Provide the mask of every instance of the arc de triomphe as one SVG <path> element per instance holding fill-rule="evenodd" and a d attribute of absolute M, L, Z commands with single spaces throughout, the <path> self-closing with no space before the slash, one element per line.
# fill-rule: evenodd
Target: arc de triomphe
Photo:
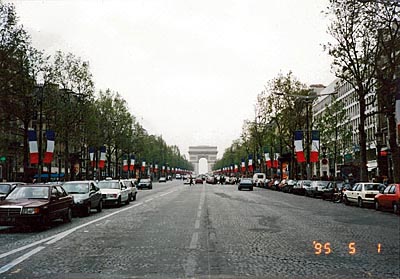
<path fill-rule="evenodd" d="M 211 172 L 214 165 L 216 161 L 218 152 L 216 146 L 190 146 L 189 149 L 189 162 L 193 164 L 194 168 L 196 174 L 199 174 L 199 161 L 201 158 L 205 158 L 207 160 L 208 164 L 208 172 Z"/>

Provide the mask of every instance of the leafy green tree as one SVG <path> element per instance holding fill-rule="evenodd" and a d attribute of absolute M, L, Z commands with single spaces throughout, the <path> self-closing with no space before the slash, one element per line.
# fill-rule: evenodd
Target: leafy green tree
<path fill-rule="evenodd" d="M 367 107 L 376 101 L 373 97 L 372 102 L 367 103 L 367 94 L 373 94 L 376 81 L 376 62 L 378 58 L 379 49 L 377 27 L 378 25 L 377 18 L 370 13 L 375 4 L 371 2 L 352 0 L 330 0 L 327 12 L 331 21 L 328 32 L 335 41 L 324 46 L 333 58 L 332 68 L 333 68 L 337 77 L 349 83 L 355 91 L 357 95 L 360 109 L 358 130 L 360 151 L 360 178 L 363 182 L 368 180 L 367 165 L 367 154 L 366 147 L 367 137 L 365 129 L 365 123 L 368 116 L 365 112 Z"/>

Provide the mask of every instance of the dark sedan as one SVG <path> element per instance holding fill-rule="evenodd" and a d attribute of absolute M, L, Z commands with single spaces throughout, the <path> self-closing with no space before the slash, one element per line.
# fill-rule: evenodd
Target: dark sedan
<path fill-rule="evenodd" d="M 137 186 L 137 189 L 144 189 L 142 188 L 152 189 L 152 181 L 149 179 L 140 179 L 140 181 Z"/>
<path fill-rule="evenodd" d="M 92 209 L 96 209 L 98 213 L 102 211 L 103 205 L 102 195 L 99 189 L 94 181 L 71 181 L 63 184 L 63 188 L 65 189 L 68 194 L 72 196 L 74 201 L 73 206 L 73 213 L 85 216 L 89 216 Z"/>
<path fill-rule="evenodd" d="M 332 182 L 328 181 L 313 181 L 312 180 L 311 185 L 307 190 L 306 188 L 306 194 L 307 196 L 316 197 L 322 197 L 323 193 L 324 192 L 326 188 L 331 186 Z"/>
<path fill-rule="evenodd" d="M 238 190 L 240 191 L 245 188 L 250 189 L 248 190 L 253 191 L 253 180 L 250 178 L 242 178 L 238 186 Z"/>
<path fill-rule="evenodd" d="M 70 222 L 72 218 L 72 212 L 73 198 L 67 194 L 65 190 L 59 185 L 37 184 L 32 184 L 28 185 L 18 185 L 6 198 L 6 199 L 0 202 L 0 226 L 12 226 L 29 225 L 35 227 L 40 227 L 48 225 L 52 221 L 56 219 L 61 219 L 65 222 Z"/>

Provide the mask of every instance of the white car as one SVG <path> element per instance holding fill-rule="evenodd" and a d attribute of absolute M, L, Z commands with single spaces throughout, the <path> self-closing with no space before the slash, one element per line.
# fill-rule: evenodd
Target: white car
<path fill-rule="evenodd" d="M 363 207 L 364 203 L 374 204 L 374 201 L 375 195 L 379 194 L 380 189 L 386 187 L 382 184 L 378 183 L 356 183 L 351 190 L 349 190 L 345 191 L 344 196 L 344 200 L 345 204 L 356 203 L 359 207 Z"/>
<path fill-rule="evenodd" d="M 129 191 L 128 189 L 121 180 L 115 180 L 107 179 L 98 182 L 98 187 L 99 187 L 102 194 L 103 199 L 103 203 L 109 205 L 115 205 L 120 206 L 123 204 L 121 203 L 129 204 L 130 200 L 129 199 Z"/>
<path fill-rule="evenodd" d="M 255 173 L 253 176 L 253 180 L 254 186 L 259 187 L 264 187 L 266 179 L 266 174 L 262 173 Z"/>
<path fill-rule="evenodd" d="M 135 182 L 133 179 L 125 179 L 127 180 L 123 180 L 124 185 L 126 186 L 128 190 L 129 200 L 131 201 L 135 201 L 136 199 L 137 194 L 137 190 Z"/>

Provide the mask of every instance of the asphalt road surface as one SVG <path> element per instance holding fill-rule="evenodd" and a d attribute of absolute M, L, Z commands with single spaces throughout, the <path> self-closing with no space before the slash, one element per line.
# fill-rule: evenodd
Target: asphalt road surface
<path fill-rule="evenodd" d="M 50 229 L 42 231 L 28 231 L 15 228 L 0 227 L 0 278 L 198 278 L 400 278 L 400 216 L 387 212 L 378 212 L 373 209 L 362 208 L 257 188 L 252 191 L 238 191 L 236 185 L 183 185 L 183 181 L 173 181 L 161 184 L 154 183 L 153 190 L 139 190 L 137 201 L 119 208 L 109 208 L 85 218 L 74 218 L 70 224 L 55 222 Z"/>

